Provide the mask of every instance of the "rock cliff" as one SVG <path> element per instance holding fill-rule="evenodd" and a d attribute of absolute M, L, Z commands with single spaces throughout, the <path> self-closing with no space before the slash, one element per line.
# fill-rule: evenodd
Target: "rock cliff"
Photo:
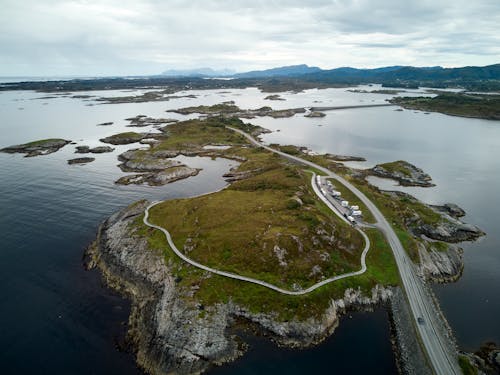
<path fill-rule="evenodd" d="M 129 323 L 128 338 L 135 351 L 138 364 L 150 374 L 178 373 L 185 374 L 202 372 L 212 365 L 234 360 L 243 353 L 245 345 L 228 332 L 235 319 L 241 318 L 268 334 L 275 341 L 282 345 L 301 347 L 315 344 L 323 340 L 335 330 L 342 314 L 350 310 L 369 310 L 376 304 L 384 303 L 390 299 L 393 290 L 376 286 L 368 297 L 358 290 L 347 289 L 343 297 L 329 302 L 329 306 L 319 319 L 311 317 L 304 321 L 293 320 L 284 322 L 277 319 L 277 314 L 256 314 L 231 302 L 204 306 L 191 298 L 178 286 L 164 255 L 150 249 L 146 238 L 135 232 L 131 224 L 143 214 L 148 201 L 140 201 L 113 215 L 100 226 L 96 240 L 87 250 L 87 264 L 89 268 L 98 267 L 110 287 L 125 294 L 133 303 Z"/>

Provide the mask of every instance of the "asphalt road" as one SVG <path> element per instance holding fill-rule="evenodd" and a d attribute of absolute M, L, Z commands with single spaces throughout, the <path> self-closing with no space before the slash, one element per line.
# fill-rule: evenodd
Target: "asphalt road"
<path fill-rule="evenodd" d="M 149 210 L 162 201 L 154 202 L 146 208 L 143 220 L 144 224 L 148 226 L 159 230 L 163 232 L 173 252 L 184 261 L 200 269 L 222 276 L 237 280 L 253 283 L 273 290 L 283 294 L 292 295 L 303 295 L 311 292 L 325 285 L 336 281 L 342 279 L 362 274 L 366 271 L 366 257 L 371 245 L 369 238 L 363 231 L 357 229 L 363 237 L 365 241 L 365 246 L 361 255 L 361 268 L 357 271 L 346 273 L 325 279 L 305 289 L 297 290 L 287 290 L 266 282 L 256 279 L 212 268 L 197 262 L 188 257 L 178 249 L 173 241 L 170 233 L 164 228 L 151 223 L 149 220 Z M 315 174 L 313 174 L 311 183 L 316 194 L 322 199 L 324 197 L 316 185 L 315 180 Z M 332 205 L 331 209 L 335 210 Z"/>
<path fill-rule="evenodd" d="M 399 239 L 393 229 L 384 216 L 371 200 L 366 197 L 360 190 L 342 177 L 321 166 L 307 160 L 274 149 L 259 142 L 248 134 L 238 129 L 227 127 L 230 129 L 243 135 L 252 143 L 265 149 L 280 155 L 288 159 L 314 168 L 324 173 L 329 177 L 338 181 L 354 193 L 366 206 L 372 213 L 376 221 L 375 225 L 385 236 L 393 252 L 399 271 L 402 283 L 414 320 L 414 325 L 433 371 L 437 374 L 448 375 L 461 374 L 457 359 L 457 354 L 453 344 L 447 333 L 438 308 L 435 304 L 429 290 L 424 287 L 421 280 L 416 274 L 413 264 L 407 255 Z M 420 324 L 418 318 L 424 319 Z"/>

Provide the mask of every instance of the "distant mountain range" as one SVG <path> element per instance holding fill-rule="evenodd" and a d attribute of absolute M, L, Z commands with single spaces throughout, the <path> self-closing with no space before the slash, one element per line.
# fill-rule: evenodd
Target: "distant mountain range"
<path fill-rule="evenodd" d="M 307 80 L 326 82 L 347 82 L 351 83 L 354 81 L 365 82 L 368 80 L 375 82 L 408 81 L 422 82 L 427 81 L 448 81 L 459 80 L 463 81 L 474 80 L 496 80 L 500 79 L 500 64 L 490 65 L 491 66 L 477 67 L 445 68 L 439 66 L 433 67 L 423 67 L 397 66 L 371 69 L 340 68 L 329 70 L 324 70 L 302 77 Z"/>
<path fill-rule="evenodd" d="M 320 72 L 323 70 L 318 67 L 310 67 L 304 63 L 300 65 L 296 65 L 280 67 L 265 70 L 253 71 L 242 73 L 235 74 L 233 77 L 236 78 L 257 78 L 280 77 L 285 77 L 300 76 L 302 75 Z"/>
<path fill-rule="evenodd" d="M 225 69 L 221 70 L 216 70 L 209 68 L 200 68 L 196 69 L 183 69 L 179 70 L 173 69 L 165 71 L 160 76 L 173 77 L 224 77 L 231 76 L 235 74 L 234 70 Z"/>
<path fill-rule="evenodd" d="M 169 70 L 163 73 L 162 76 L 175 77 L 229 77 L 239 79 L 297 78 L 304 81 L 330 83 L 347 83 L 351 84 L 358 83 L 380 83 L 397 85 L 404 82 L 408 85 L 438 82 L 465 82 L 487 80 L 500 80 L 500 64 L 478 67 L 471 66 L 458 68 L 444 68 L 440 66 L 424 67 L 400 66 L 391 66 L 372 69 L 360 69 L 349 67 L 343 67 L 327 70 L 302 64 L 241 73 L 235 73 L 229 70 L 215 70 L 207 68 L 188 70 Z"/>

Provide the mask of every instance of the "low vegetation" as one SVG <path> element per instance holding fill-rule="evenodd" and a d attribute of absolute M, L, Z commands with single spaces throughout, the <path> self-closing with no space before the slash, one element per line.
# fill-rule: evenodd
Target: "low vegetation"
<path fill-rule="evenodd" d="M 459 365 L 464 375 L 476 375 L 478 374 L 478 370 L 472 365 L 467 357 L 463 355 L 459 355 Z"/>
<path fill-rule="evenodd" d="M 163 202 L 151 210 L 152 221 L 170 230 L 178 248 L 183 249 L 195 260 L 213 267 L 261 279 L 289 289 L 298 288 L 302 289 L 327 277 L 359 269 L 359 259 L 364 246 L 362 237 L 352 228 L 317 207 L 319 201 L 310 187 L 310 174 L 303 171 L 298 167 L 286 164 L 282 158 L 277 158 L 271 153 L 260 149 L 250 152 L 246 151 L 244 155 L 252 165 L 250 170 L 259 170 L 253 176 L 233 183 L 229 188 L 221 192 L 196 198 Z M 244 162 L 242 170 L 248 170 Z"/>
<path fill-rule="evenodd" d="M 330 212 L 312 191 L 309 171 L 259 147 L 250 146 L 244 137 L 224 127 L 230 125 L 251 133 L 259 129 L 235 119 L 211 118 L 204 120 L 192 120 L 167 126 L 164 130 L 168 135 L 153 150 L 170 150 L 189 147 L 195 150 L 208 143 L 233 145 L 230 149 L 216 151 L 222 156 L 238 157 L 242 162 L 233 173 L 248 172 L 243 179 L 235 181 L 226 190 L 195 198 L 166 201 L 151 209 L 150 221 L 169 230 L 177 247 L 192 259 L 212 267 L 266 281 L 290 290 L 303 289 L 323 279 L 359 269 L 361 253 L 366 244 L 360 234 Z M 321 315 L 327 307 L 331 298 L 341 298 L 347 288 L 360 289 L 367 293 L 376 285 L 397 285 L 399 281 L 397 269 L 390 249 L 379 231 L 368 231 L 372 244 L 367 260 L 369 270 L 362 275 L 339 280 L 304 296 L 287 296 L 257 285 L 229 279 L 204 272 L 183 262 L 173 253 L 161 232 L 148 227 L 138 218 L 134 225 L 135 235 L 146 236 L 152 249 L 162 252 L 174 271 L 177 283 L 193 302 L 207 305 L 230 300 L 255 312 L 274 312 L 283 320 Z"/>
<path fill-rule="evenodd" d="M 411 177 L 412 174 L 410 169 L 408 167 L 406 162 L 400 160 L 398 161 L 391 162 L 380 164 L 380 166 L 390 173 L 393 173 L 398 172 L 406 176 Z"/>
<path fill-rule="evenodd" d="M 495 120 L 500 120 L 500 95 L 489 95 L 454 93 L 447 93 L 438 95 L 432 98 L 428 97 L 398 97 L 391 99 L 392 103 L 400 105 L 405 108 L 433 112 L 438 112 L 455 116 L 470 117 Z"/>
<path fill-rule="evenodd" d="M 434 225 L 438 223 L 442 220 L 442 216 L 438 213 L 419 201 L 407 195 L 390 192 L 384 192 L 369 183 L 368 185 L 364 179 L 346 176 L 349 180 L 371 200 L 372 200 L 393 227 L 401 242 L 411 259 L 415 262 L 419 261 L 418 252 L 417 239 L 411 235 L 412 227 L 422 224 Z"/>

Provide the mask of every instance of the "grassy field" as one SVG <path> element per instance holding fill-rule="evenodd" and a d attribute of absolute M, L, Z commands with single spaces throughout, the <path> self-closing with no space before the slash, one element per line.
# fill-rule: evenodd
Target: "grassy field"
<path fill-rule="evenodd" d="M 359 289 L 369 296 L 374 285 L 395 286 L 400 283 L 397 267 L 390 248 L 381 233 L 375 230 L 367 230 L 372 246 L 367 256 L 367 271 L 361 275 L 339 280 L 324 286 L 306 295 L 300 296 L 292 296 L 284 295 L 261 286 L 208 273 L 198 269 L 185 263 L 176 256 L 170 248 L 164 236 L 160 231 L 142 225 L 142 218 L 138 218 L 135 225 L 136 235 L 147 237 L 151 249 L 163 254 L 167 262 L 173 268 L 178 286 L 183 290 L 190 292 L 185 294 L 185 298 L 190 298 L 193 304 L 201 304 L 205 306 L 231 301 L 244 307 L 255 313 L 273 313 L 278 320 L 285 321 L 293 319 L 305 320 L 311 317 L 319 318 L 329 306 L 331 299 L 343 298 L 346 288 Z"/>
<path fill-rule="evenodd" d="M 318 200 L 309 187 L 310 175 L 293 166 L 280 166 L 260 173 L 250 178 L 233 183 L 227 190 L 197 198 L 167 201 L 151 209 L 151 221 L 169 230 L 178 248 L 183 249 L 193 259 L 209 266 L 271 282 L 282 287 L 291 289 L 295 286 L 302 289 L 328 277 L 357 269 L 364 244 L 362 237 L 351 227 L 327 212 L 318 209 Z"/>
<path fill-rule="evenodd" d="M 412 176 L 411 172 L 406 165 L 406 162 L 400 160 L 398 161 L 391 162 L 380 164 L 379 166 L 383 167 L 385 170 L 391 173 L 398 172 L 406 176 L 410 177 Z"/>
<path fill-rule="evenodd" d="M 215 268 L 256 278 L 289 289 L 302 289 L 326 278 L 359 269 L 364 240 L 358 232 L 332 214 L 313 192 L 310 182 L 311 173 L 260 147 L 249 147 L 244 138 L 225 128 L 225 121 L 230 121 L 230 125 L 251 132 L 254 128 L 237 120 L 194 120 L 167 126 L 165 130 L 169 136 L 153 150 L 171 150 L 191 147 L 195 149 L 210 143 L 233 145 L 229 150 L 221 150 L 221 155 L 234 155 L 246 160 L 239 165 L 237 172 L 251 171 L 249 177 L 233 183 L 223 191 L 195 198 L 166 201 L 150 209 L 150 221 L 165 228 L 170 232 L 177 247 L 192 259 Z M 341 298 L 347 288 L 359 289 L 368 294 L 375 285 L 397 285 L 400 279 L 391 251 L 381 233 L 370 229 L 367 233 L 373 245 L 367 256 L 368 270 L 362 275 L 343 279 L 327 285 L 305 296 L 286 296 L 260 286 L 207 273 L 185 263 L 174 254 L 160 231 L 145 226 L 140 217 L 134 224 L 135 235 L 146 237 L 152 249 L 164 255 L 175 275 L 178 285 L 193 302 L 207 305 L 230 300 L 255 312 L 275 313 L 281 320 L 304 319 L 313 316 L 319 317 L 329 305 L 331 298 Z"/>

